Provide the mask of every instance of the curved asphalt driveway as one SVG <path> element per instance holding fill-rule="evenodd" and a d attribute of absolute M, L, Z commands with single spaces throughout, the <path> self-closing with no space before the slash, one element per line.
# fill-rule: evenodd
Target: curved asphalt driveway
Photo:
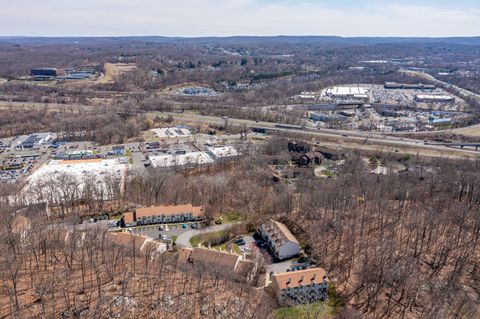
<path fill-rule="evenodd" d="M 206 233 L 208 233 L 220 231 L 228 229 L 234 226 L 235 224 L 236 223 L 232 224 L 226 224 L 218 225 L 207 227 L 197 230 L 190 230 L 185 232 L 178 236 L 176 240 L 176 245 L 179 247 L 193 247 L 190 243 L 190 239 L 194 236 Z"/>

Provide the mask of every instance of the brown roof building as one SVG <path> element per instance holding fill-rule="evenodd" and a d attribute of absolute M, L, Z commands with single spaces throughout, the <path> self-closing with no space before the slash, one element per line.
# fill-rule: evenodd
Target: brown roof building
<path fill-rule="evenodd" d="M 291 305 L 309 303 L 321 300 L 325 300 L 327 297 L 328 285 L 326 271 L 322 268 L 311 268 L 297 271 L 275 274 L 272 277 L 272 287 L 276 293 L 277 299 L 281 305 Z"/>
<path fill-rule="evenodd" d="M 204 248 L 181 248 L 178 252 L 178 262 L 181 264 L 192 264 L 200 267 L 212 273 L 221 274 L 229 276 L 233 275 L 240 279 L 250 281 L 256 271 L 256 264 L 252 261 L 245 259 L 241 256 L 236 254 L 210 249 Z"/>
<path fill-rule="evenodd" d="M 138 225 L 144 225 L 166 223 L 177 223 L 202 220 L 205 217 L 204 206 L 194 206 L 190 204 L 185 205 L 158 206 L 152 207 L 139 208 L 133 213 L 125 213 L 122 221 L 124 226 L 126 227 Z"/>
<path fill-rule="evenodd" d="M 153 241 L 153 239 L 146 237 L 131 234 L 122 232 L 117 233 L 107 233 L 107 240 L 113 244 L 127 249 L 131 249 L 131 252 L 137 254 L 151 255 L 153 257 L 159 255 L 167 250 L 167 244 Z"/>
<path fill-rule="evenodd" d="M 135 226 L 136 225 L 135 220 L 134 212 L 126 212 L 128 213 L 124 213 L 122 221 L 123 221 L 125 227 Z"/>

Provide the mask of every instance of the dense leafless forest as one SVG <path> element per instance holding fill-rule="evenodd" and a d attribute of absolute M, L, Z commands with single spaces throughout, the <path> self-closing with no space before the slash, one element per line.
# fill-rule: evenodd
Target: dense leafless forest
<path fill-rule="evenodd" d="M 406 159 L 386 154 L 371 154 L 386 163 L 404 162 L 409 170 L 397 176 L 371 176 L 357 153 L 352 153 L 335 179 L 314 180 L 306 176 L 299 178 L 295 188 L 274 181 L 266 164 L 288 160 L 290 155 L 284 151 L 285 140 L 275 140 L 265 149 L 264 154 L 245 158 L 240 163 L 226 170 L 189 175 L 153 171 L 139 175 L 132 175 L 123 195 L 119 195 L 111 209 L 121 207 L 124 202 L 147 204 L 189 202 L 207 205 L 212 216 L 231 209 L 242 213 L 253 227 L 259 220 L 269 217 L 281 218 L 295 230 L 319 264 L 325 265 L 346 302 L 360 317 L 379 318 L 474 318 L 478 316 L 479 272 L 478 240 L 480 233 L 479 223 L 478 162 Z M 133 248 L 112 249 L 101 232 L 93 230 L 86 233 L 73 231 L 67 239 L 65 233 L 46 226 L 52 222 L 70 220 L 82 213 L 77 205 L 66 203 L 63 211 L 46 217 L 41 208 L 24 207 L 19 198 L 18 205 L 2 204 L 3 219 L 2 224 L 2 314 L 22 317 L 39 316 L 50 317 L 84 312 L 99 317 L 132 311 L 137 315 L 155 317 L 156 311 L 170 311 L 172 317 L 183 311 L 189 314 L 198 314 L 200 305 L 208 304 L 210 311 L 229 311 L 232 318 L 265 318 L 273 302 L 268 296 L 240 283 L 233 283 L 205 275 L 179 272 L 169 254 L 160 256 L 136 256 Z M 16 212 L 32 218 L 33 224 L 26 237 L 12 219 Z M 103 205 L 95 200 L 97 194 L 84 191 L 83 199 L 88 199 L 93 211 Z M 63 183 L 66 194 L 73 192 L 74 184 Z M 44 196 L 48 197 L 49 188 L 43 188 Z"/>

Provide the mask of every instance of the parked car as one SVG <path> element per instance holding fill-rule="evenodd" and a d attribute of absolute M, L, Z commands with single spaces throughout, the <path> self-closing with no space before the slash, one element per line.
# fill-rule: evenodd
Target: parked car
<path fill-rule="evenodd" d="M 186 224 L 182 224 L 182 228 L 185 229 L 187 228 L 187 225 Z"/>
<path fill-rule="evenodd" d="M 112 228 L 114 227 L 118 227 L 118 221 L 114 220 L 108 222 L 108 227 Z"/>
<path fill-rule="evenodd" d="M 245 238 L 239 238 L 235 240 L 235 244 L 237 244 L 239 246 L 245 245 L 246 243 L 244 239 Z"/>
<path fill-rule="evenodd" d="M 164 230 L 164 226 L 162 225 L 160 225 L 158 229 L 159 231 L 163 231 Z"/>
<path fill-rule="evenodd" d="M 161 238 L 162 240 L 167 241 L 169 239 L 167 235 L 163 234 L 162 233 Z"/>
<path fill-rule="evenodd" d="M 222 224 L 223 224 L 223 218 L 218 218 L 220 219 L 215 220 L 215 224 L 219 225 Z"/>
<path fill-rule="evenodd" d="M 251 251 L 249 248 L 245 247 L 240 247 L 240 251 L 243 253 L 250 253 Z"/>
<path fill-rule="evenodd" d="M 197 228 L 197 224 L 193 223 L 192 222 L 191 227 L 192 229 L 196 229 Z"/>

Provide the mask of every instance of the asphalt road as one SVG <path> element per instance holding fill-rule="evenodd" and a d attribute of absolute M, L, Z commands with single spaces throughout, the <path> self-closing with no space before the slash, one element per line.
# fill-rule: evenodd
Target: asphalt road
<path fill-rule="evenodd" d="M 225 230 L 230 228 L 234 226 L 236 224 L 224 224 L 220 225 L 217 225 L 203 228 L 199 230 L 190 230 L 185 232 L 178 236 L 177 240 L 176 241 L 176 245 L 179 247 L 193 247 L 190 243 L 190 239 L 194 236 L 200 235 L 201 234 L 215 232 Z"/>
<path fill-rule="evenodd" d="M 284 132 L 299 133 L 312 137 L 321 137 L 344 141 L 343 142 L 357 144 L 359 149 L 365 148 L 369 145 L 373 145 L 396 148 L 412 148 L 419 151 L 423 150 L 430 151 L 454 153 L 458 155 L 480 155 L 480 153 L 472 150 L 458 149 L 437 145 L 427 145 L 421 140 L 391 136 L 374 132 L 349 131 L 329 129 L 312 129 L 308 128 L 300 129 L 286 129 L 275 126 L 282 123 L 262 122 L 258 122 L 249 120 L 228 118 L 229 124 L 241 126 L 265 128 L 272 131 Z M 222 118 L 217 117 L 183 113 L 163 113 L 171 116 L 178 120 L 183 120 L 211 124 L 222 124 L 226 121 Z"/>

